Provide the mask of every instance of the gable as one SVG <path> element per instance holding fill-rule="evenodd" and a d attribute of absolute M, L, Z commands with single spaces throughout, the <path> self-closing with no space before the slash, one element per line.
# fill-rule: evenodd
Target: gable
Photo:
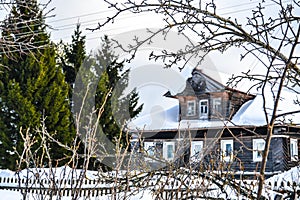
<path fill-rule="evenodd" d="M 220 92 L 225 90 L 225 86 L 217 81 L 208 76 L 203 73 L 199 69 L 195 68 L 192 73 L 192 77 L 188 78 L 186 82 L 186 85 L 183 91 L 180 92 L 173 96 L 192 96 L 199 95 L 205 93 Z"/>

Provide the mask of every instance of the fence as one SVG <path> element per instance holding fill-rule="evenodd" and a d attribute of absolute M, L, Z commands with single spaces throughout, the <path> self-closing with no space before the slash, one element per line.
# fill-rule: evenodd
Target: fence
<path fill-rule="evenodd" d="M 79 179 L 62 179 L 53 181 L 49 179 L 44 179 L 24 178 L 22 179 L 14 177 L 0 177 L 0 190 L 8 190 L 17 191 L 21 193 L 44 195 L 67 197 L 73 197 L 76 193 L 79 197 L 84 196 L 84 197 L 89 196 L 91 197 L 109 195 L 114 194 L 126 191 L 125 188 L 119 187 L 115 187 L 112 183 L 108 183 L 104 181 L 99 180 Z M 189 189 L 183 188 L 178 187 L 178 185 L 174 183 L 165 184 L 162 188 L 158 186 L 160 185 L 153 182 L 146 186 L 154 193 L 157 194 L 164 199 L 168 198 L 175 199 L 180 199 L 190 197 L 199 197 L 200 193 L 199 192 L 199 188 L 195 187 Z M 271 190 L 276 191 L 300 191 L 299 186 L 295 182 L 283 181 L 279 182 L 276 181 L 272 182 L 266 182 L 266 187 Z M 238 184 L 245 186 L 255 188 L 256 184 L 257 185 L 255 181 L 239 181 Z M 128 193 L 129 191 L 135 188 L 127 188 Z"/>

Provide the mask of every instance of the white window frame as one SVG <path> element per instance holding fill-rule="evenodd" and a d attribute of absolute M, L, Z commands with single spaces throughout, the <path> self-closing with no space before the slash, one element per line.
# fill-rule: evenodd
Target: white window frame
<path fill-rule="evenodd" d="M 203 149 L 203 141 L 191 141 L 190 156 L 191 161 L 199 161 L 201 158 L 201 152 Z"/>
<path fill-rule="evenodd" d="M 234 143 L 235 142 L 231 139 L 232 140 L 221 140 L 221 156 L 222 160 L 226 161 L 227 162 L 232 161 L 233 159 Z M 228 145 L 232 146 L 231 147 L 230 151 L 228 154 L 227 149 Z"/>
<path fill-rule="evenodd" d="M 206 119 L 208 118 L 209 108 L 209 104 L 208 99 L 203 99 L 199 101 L 199 115 L 200 119 Z M 206 102 L 206 105 L 202 105 L 203 102 Z M 206 112 L 202 112 L 204 108 L 204 110 L 206 110 Z M 206 106 L 206 109 L 205 108 Z"/>
<path fill-rule="evenodd" d="M 163 158 L 169 161 L 174 159 L 175 153 L 175 142 L 164 142 L 163 145 Z M 171 152 L 167 152 L 171 149 L 167 149 L 171 147 L 168 146 L 172 146 L 172 148 Z M 171 157 L 170 155 L 169 153 L 171 153 Z"/>
<path fill-rule="evenodd" d="M 196 112 L 196 104 L 195 100 L 191 100 L 193 101 L 187 101 L 187 116 L 195 116 Z"/>
<path fill-rule="evenodd" d="M 291 138 L 290 141 L 290 153 L 291 161 L 297 161 L 298 159 L 298 140 L 293 138 Z"/>
<path fill-rule="evenodd" d="M 221 104 L 222 106 L 222 102 L 221 98 L 214 98 L 213 101 L 213 112 L 215 115 L 219 115 L 222 114 L 222 109 Z"/>
<path fill-rule="evenodd" d="M 253 161 L 256 162 L 260 162 L 262 161 L 263 153 L 265 146 L 265 140 L 263 139 L 253 139 Z"/>
<path fill-rule="evenodd" d="M 147 154 L 147 155 L 151 157 L 155 156 L 155 152 L 156 144 L 155 142 L 144 142 L 144 150 Z"/>

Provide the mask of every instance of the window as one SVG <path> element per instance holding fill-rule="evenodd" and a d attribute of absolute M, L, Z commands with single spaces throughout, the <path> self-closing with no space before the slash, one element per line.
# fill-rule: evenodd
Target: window
<path fill-rule="evenodd" d="M 233 158 L 233 140 L 221 140 L 221 156 L 224 161 L 228 162 L 232 160 Z"/>
<path fill-rule="evenodd" d="M 154 156 L 155 152 L 155 143 L 153 142 L 144 142 L 144 150 L 147 154 L 149 156 Z"/>
<path fill-rule="evenodd" d="M 207 118 L 208 118 L 208 100 L 200 100 L 199 103 L 199 108 L 200 118 L 204 119 Z"/>
<path fill-rule="evenodd" d="M 187 104 L 187 116 L 194 116 L 195 114 L 195 101 L 188 101 Z"/>
<path fill-rule="evenodd" d="M 163 145 L 163 157 L 167 160 L 172 160 L 174 158 L 175 148 L 175 143 L 173 142 L 164 142 Z"/>
<path fill-rule="evenodd" d="M 202 148 L 203 150 L 203 141 L 192 141 L 191 143 L 190 156 L 191 160 L 196 161 L 198 161 L 200 159 Z"/>
<path fill-rule="evenodd" d="M 214 98 L 213 101 L 213 112 L 216 116 L 220 116 L 222 114 L 221 99 L 222 98 Z"/>
<path fill-rule="evenodd" d="M 297 161 L 298 159 L 298 144 L 297 139 L 290 139 L 290 152 L 291 160 L 293 161 Z"/>
<path fill-rule="evenodd" d="M 254 162 L 258 162 L 262 161 L 263 152 L 265 147 L 265 140 L 263 139 L 253 139 L 253 160 Z"/>

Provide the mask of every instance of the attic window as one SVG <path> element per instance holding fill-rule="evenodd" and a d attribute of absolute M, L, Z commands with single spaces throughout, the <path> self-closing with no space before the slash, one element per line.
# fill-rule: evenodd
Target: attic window
<path fill-rule="evenodd" d="M 254 162 L 258 162 L 262 161 L 263 153 L 265 146 L 265 140 L 263 139 L 253 139 L 253 160 Z"/>
<path fill-rule="evenodd" d="M 200 118 L 203 119 L 209 118 L 208 117 L 208 101 L 206 98 L 205 100 L 201 100 L 200 99 L 199 104 Z"/>
<path fill-rule="evenodd" d="M 195 101 L 188 101 L 187 104 L 187 116 L 194 116 L 195 114 Z"/>
<path fill-rule="evenodd" d="M 297 139 L 290 139 L 290 151 L 291 161 L 297 161 L 298 159 L 298 144 Z"/>
<path fill-rule="evenodd" d="M 222 114 L 221 103 L 221 98 L 214 98 L 213 101 L 213 111 L 214 115 L 219 116 Z"/>

